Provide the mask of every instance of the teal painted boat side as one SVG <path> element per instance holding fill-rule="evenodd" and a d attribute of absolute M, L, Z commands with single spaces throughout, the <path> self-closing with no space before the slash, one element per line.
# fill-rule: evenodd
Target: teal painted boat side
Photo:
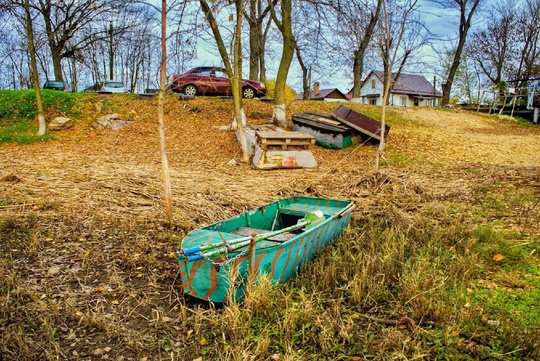
<path fill-rule="evenodd" d="M 309 213 L 320 211 L 325 215 L 325 220 L 306 230 L 300 231 L 282 243 L 268 240 L 259 241 L 256 246 L 254 267 L 258 275 L 267 274 L 273 282 L 285 282 L 296 275 L 299 270 L 312 259 L 315 253 L 326 246 L 332 240 L 339 236 L 340 232 L 350 222 L 350 212 L 340 214 L 352 207 L 353 202 L 349 201 L 307 197 L 294 197 L 278 201 L 223 221 L 190 232 L 182 242 L 182 250 L 177 252 L 184 293 L 200 299 L 215 302 L 227 302 L 234 298 L 238 300 L 242 298 L 247 280 L 248 266 L 247 245 L 229 252 L 225 252 L 195 261 L 190 262 L 182 252 L 193 247 L 205 245 L 218 245 L 243 237 L 232 232 L 242 227 L 266 230 L 278 229 L 290 226 Z"/>

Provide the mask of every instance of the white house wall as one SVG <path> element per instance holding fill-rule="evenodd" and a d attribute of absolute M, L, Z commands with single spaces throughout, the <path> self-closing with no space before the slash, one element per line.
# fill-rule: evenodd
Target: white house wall
<path fill-rule="evenodd" d="M 372 73 L 364 84 L 361 89 L 361 104 L 370 104 L 370 100 L 374 99 L 374 97 L 368 97 L 365 95 L 374 94 L 381 94 L 376 98 L 376 105 L 382 105 L 383 83 Z M 398 94 L 391 94 L 390 97 L 389 102 L 391 106 L 402 107 L 414 107 L 414 97 L 406 95 Z M 433 100 L 430 98 L 422 98 L 418 100 L 418 106 L 424 107 L 433 106 Z M 374 88 L 372 83 L 373 79 L 375 81 Z M 438 105 L 438 100 L 435 100 L 435 104 Z"/>
<path fill-rule="evenodd" d="M 383 83 L 372 73 L 368 80 L 364 84 L 361 90 L 362 103 L 366 104 L 370 104 L 370 98 L 365 97 L 365 95 L 370 94 L 381 94 L 377 99 L 377 103 L 374 105 L 382 105 Z M 375 87 L 372 86 L 372 80 L 375 80 Z"/>

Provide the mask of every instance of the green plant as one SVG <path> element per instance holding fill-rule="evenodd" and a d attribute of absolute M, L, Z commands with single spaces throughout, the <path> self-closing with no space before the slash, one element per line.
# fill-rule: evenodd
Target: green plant
<path fill-rule="evenodd" d="M 21 121 L 16 121 L 12 123 L 2 126 L 0 124 L 0 144 L 7 143 L 28 144 L 55 139 L 54 135 L 49 132 L 44 135 L 39 137 L 35 135 L 37 132 L 37 126 L 33 124 L 27 122 Z"/>

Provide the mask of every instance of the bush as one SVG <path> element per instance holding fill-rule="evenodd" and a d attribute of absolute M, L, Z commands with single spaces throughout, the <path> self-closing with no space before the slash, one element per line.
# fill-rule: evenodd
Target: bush
<path fill-rule="evenodd" d="M 268 91 L 266 96 L 270 98 L 274 98 L 275 87 L 275 83 L 277 83 L 273 80 L 267 80 L 266 82 L 265 80 L 265 85 Z M 296 91 L 289 86 L 287 84 L 285 88 L 284 100 L 287 101 L 293 101 L 296 95 Z"/>

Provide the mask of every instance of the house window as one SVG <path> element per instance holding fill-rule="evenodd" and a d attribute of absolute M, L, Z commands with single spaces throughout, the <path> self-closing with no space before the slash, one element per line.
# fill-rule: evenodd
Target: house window
<path fill-rule="evenodd" d="M 375 79 L 372 79 L 371 82 L 371 88 L 374 89 L 376 88 L 376 84 Z"/>

